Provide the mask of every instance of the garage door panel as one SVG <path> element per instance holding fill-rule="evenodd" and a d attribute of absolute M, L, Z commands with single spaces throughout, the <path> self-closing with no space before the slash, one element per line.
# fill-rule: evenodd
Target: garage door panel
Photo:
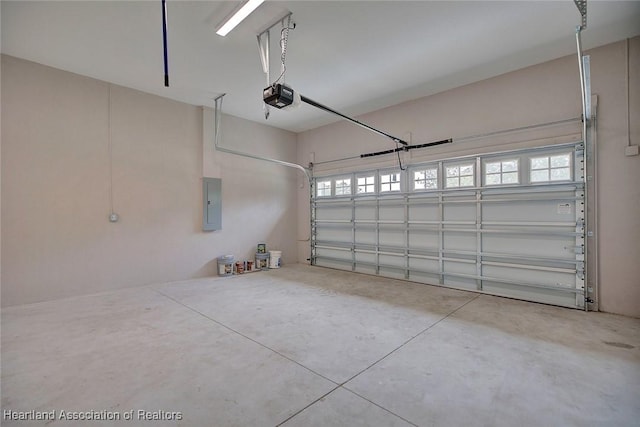
<path fill-rule="evenodd" d="M 564 270 L 557 267 L 531 266 L 524 268 L 525 272 L 521 268 L 517 268 L 489 265 L 482 265 L 483 276 L 499 278 L 516 283 L 533 283 L 547 286 L 570 289 L 574 286 L 575 278 L 575 272 L 549 271 L 543 271 L 544 267 L 556 270 Z"/>
<path fill-rule="evenodd" d="M 535 201 L 518 202 L 519 209 L 512 212 L 509 207 L 515 202 L 491 203 L 483 203 L 482 218 L 483 222 L 490 221 L 517 222 L 575 222 L 575 202 L 568 198 L 563 201 Z"/>
<path fill-rule="evenodd" d="M 443 284 L 445 285 L 457 288 L 459 289 L 472 290 L 474 291 L 477 290 L 477 284 L 475 280 L 462 277 L 458 277 L 453 275 L 449 275 L 444 277 Z"/>
<path fill-rule="evenodd" d="M 360 273 L 374 275 L 378 274 L 377 273 L 377 269 L 375 266 L 371 266 L 366 264 L 356 264 L 355 270 L 353 271 Z"/>
<path fill-rule="evenodd" d="M 322 247 L 317 247 L 316 250 L 317 259 L 316 265 L 326 267 L 344 270 L 351 270 L 351 252 L 343 250 L 326 248 Z"/>
<path fill-rule="evenodd" d="M 471 263 L 466 260 L 454 260 L 450 259 L 444 262 L 444 270 L 449 273 L 455 273 L 467 275 L 476 275 L 476 268 L 475 263 Z"/>
<path fill-rule="evenodd" d="M 413 229 L 409 231 L 409 247 L 414 249 L 421 250 L 437 250 L 439 246 L 439 232 L 431 230 L 417 230 Z"/>
<path fill-rule="evenodd" d="M 316 211 L 316 219 L 320 221 L 325 220 L 342 220 L 346 218 L 351 218 L 351 208 L 345 207 L 336 208 L 324 207 Z"/>
<path fill-rule="evenodd" d="M 396 255 L 384 255 L 384 254 L 379 256 L 379 261 L 381 265 L 398 267 L 403 268 L 405 267 L 405 260 L 404 255 L 400 253 Z"/>
<path fill-rule="evenodd" d="M 314 242 L 338 245 L 348 251 L 328 252 L 312 246 L 312 262 L 322 266 L 328 259 L 339 268 L 384 276 L 478 291 L 499 295 L 578 308 L 584 308 L 585 235 L 584 220 L 586 183 L 583 176 L 582 142 L 443 160 L 422 164 L 413 164 L 405 171 L 384 170 L 357 172 L 374 180 L 367 196 L 356 195 L 349 199 L 323 195 L 322 201 L 338 204 L 329 209 L 322 202 L 315 205 Z M 382 178 L 389 179 L 390 173 L 403 184 L 382 186 Z M 320 178 L 332 182 L 332 189 L 336 188 L 339 176 Z"/>
<path fill-rule="evenodd" d="M 555 290 L 523 286 L 515 286 L 512 284 L 501 283 L 488 281 L 483 281 L 483 290 L 492 294 L 506 297 L 538 302 L 569 307 L 576 306 L 576 298 L 575 294 L 569 292 L 565 292 L 561 290 Z"/>
<path fill-rule="evenodd" d="M 362 252 L 356 251 L 355 255 L 356 263 L 370 264 L 374 264 L 376 263 L 377 255 L 374 253 Z"/>
<path fill-rule="evenodd" d="M 391 278 L 395 279 L 399 279 L 402 280 L 406 278 L 404 270 L 401 268 L 393 268 L 384 266 L 380 266 L 379 270 L 381 275 Z"/>
<path fill-rule="evenodd" d="M 448 221 L 476 221 L 476 203 L 474 199 L 472 202 L 459 203 L 451 204 L 445 204 L 444 209 L 444 218 Z"/>
<path fill-rule="evenodd" d="M 400 205 L 381 205 L 379 209 L 379 219 L 383 221 L 396 221 L 404 219 L 404 206 Z"/>
<path fill-rule="evenodd" d="M 409 258 L 409 266 L 411 270 L 423 272 L 431 272 L 434 274 L 439 274 L 439 260 L 429 259 L 413 258 Z"/>
<path fill-rule="evenodd" d="M 351 264 L 347 261 L 341 261 L 330 259 L 322 258 L 317 260 L 316 266 L 324 267 L 341 270 L 351 271 Z"/>
<path fill-rule="evenodd" d="M 439 205 L 419 205 L 417 206 L 409 206 L 408 213 L 410 221 L 430 221 L 434 222 L 439 220 Z"/>
<path fill-rule="evenodd" d="M 494 235 L 490 234 L 484 234 L 482 241 L 482 251 L 488 253 L 502 254 L 548 258 L 557 258 L 567 260 L 575 260 L 575 238 L 563 236 L 537 236 L 533 235 L 503 234 Z"/>
<path fill-rule="evenodd" d="M 316 240 L 324 242 L 332 242 L 351 243 L 351 238 L 350 233 L 343 228 L 339 227 L 328 227 L 326 228 L 318 228 L 316 232 Z"/>
<path fill-rule="evenodd" d="M 377 230 L 374 228 L 358 228 L 355 232 L 355 243 L 358 244 L 375 245 L 376 243 Z"/>
<path fill-rule="evenodd" d="M 361 221 L 372 221 L 376 219 L 376 215 L 377 209 L 375 205 L 369 204 L 365 204 L 361 205 L 356 203 L 355 210 L 355 217 L 356 221 L 360 220 Z"/>
<path fill-rule="evenodd" d="M 458 250 L 475 251 L 477 244 L 477 237 L 474 229 L 474 233 L 468 232 L 460 232 L 448 231 L 444 233 L 444 250 Z"/>
<path fill-rule="evenodd" d="M 405 235 L 403 229 L 395 228 L 388 228 L 386 229 L 381 229 L 379 232 L 379 242 L 380 246 L 386 246 L 405 247 Z"/>
<path fill-rule="evenodd" d="M 409 271 L 409 280 L 410 280 L 427 284 L 435 285 L 440 283 L 440 278 L 439 274 L 431 273 L 425 273 L 418 271 Z"/>
<path fill-rule="evenodd" d="M 351 260 L 351 250 L 345 250 L 338 248 L 318 247 L 316 250 L 318 255 L 322 258 L 333 258 L 341 260 Z"/>

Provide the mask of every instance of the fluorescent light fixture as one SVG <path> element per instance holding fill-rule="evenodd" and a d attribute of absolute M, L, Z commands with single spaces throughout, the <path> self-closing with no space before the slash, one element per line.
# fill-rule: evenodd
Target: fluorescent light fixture
<path fill-rule="evenodd" d="M 219 36 L 225 36 L 241 22 L 259 6 L 265 1 L 263 0 L 249 0 L 222 25 L 216 32 Z"/>

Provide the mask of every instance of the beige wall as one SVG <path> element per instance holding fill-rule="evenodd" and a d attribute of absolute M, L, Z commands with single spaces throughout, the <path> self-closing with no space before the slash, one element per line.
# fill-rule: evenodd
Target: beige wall
<path fill-rule="evenodd" d="M 285 262 L 295 261 L 295 236 L 285 231 L 295 222 L 297 173 L 278 166 L 211 152 L 213 139 L 203 140 L 203 112 L 200 108 L 116 86 L 112 86 L 113 195 L 115 211 L 121 216 L 118 223 L 109 223 L 108 83 L 103 82 L 2 55 L 2 218 L 2 305 L 8 306 L 119 288 L 216 274 L 216 257 L 227 253 L 250 258 L 258 241 L 283 250 Z M 225 135 L 242 135 L 242 142 L 227 138 L 226 143 L 258 148 L 266 155 L 294 162 L 296 153 L 296 134 L 225 116 Z M 201 232 L 203 170 L 209 175 L 223 179 L 223 231 Z"/>
<path fill-rule="evenodd" d="M 599 234 L 601 310 L 640 317 L 640 156 L 626 157 L 624 152 L 626 145 L 640 145 L 640 58 L 640 36 L 629 40 L 629 116 L 626 107 L 625 57 L 626 43 L 622 42 L 594 51 L 591 64 L 597 59 L 597 66 L 592 66 L 592 76 L 594 92 L 600 94 L 597 133 L 598 146 Z M 630 138 L 627 137 L 627 120 L 630 116 Z"/>
<path fill-rule="evenodd" d="M 576 56 L 570 56 L 371 113 L 360 117 L 363 121 L 395 135 L 409 139 L 414 143 L 430 142 L 450 137 L 457 138 L 499 130 L 550 122 L 581 116 L 580 90 Z M 627 116 L 625 66 L 626 41 L 591 50 L 592 93 L 598 96 L 597 152 L 598 156 L 599 224 L 600 310 L 640 317 L 640 214 L 640 156 L 625 157 L 625 147 L 628 143 L 626 120 Z M 298 134 L 298 161 L 307 164 L 313 157 L 316 163 L 394 147 L 387 140 L 346 122 L 340 122 Z M 580 124 L 574 124 L 512 134 L 507 137 L 480 139 L 411 152 L 404 162 L 421 161 L 433 158 L 510 148 L 548 144 L 579 139 Z M 630 39 L 631 144 L 640 144 L 638 117 L 640 111 L 639 76 L 640 38 Z M 315 173 L 337 173 L 343 170 L 362 169 L 397 164 L 393 156 L 317 165 Z M 301 241 L 309 236 L 308 190 L 299 190 L 298 207 L 299 212 L 298 235 Z M 298 257 L 301 262 L 309 256 L 308 242 L 298 242 Z"/>
<path fill-rule="evenodd" d="M 305 261 L 309 254 L 309 211 L 307 186 L 299 172 L 274 165 L 217 152 L 212 149 L 212 111 L 114 86 L 112 90 L 113 110 L 112 118 L 114 205 L 122 220 L 116 224 L 109 223 L 108 100 L 108 84 L 3 55 L 2 60 L 2 149 L 1 204 L 2 302 L 5 306 L 118 288 L 215 274 L 215 257 L 228 253 L 249 258 L 257 242 L 265 241 L 272 247 L 284 250 L 284 262 Z M 640 214 L 640 156 L 624 157 L 627 144 L 640 144 L 640 37 L 629 41 L 630 142 L 627 134 L 626 71 L 626 41 L 591 50 L 592 92 L 598 96 L 598 175 L 600 309 L 640 317 Z M 576 58 L 571 56 L 361 116 L 364 121 L 417 143 L 481 133 L 579 116 L 580 110 Z M 389 142 L 344 121 L 299 134 L 297 147 L 295 134 L 224 115 L 222 146 L 289 161 L 307 164 L 313 157 L 316 162 L 389 148 Z M 579 138 L 579 125 L 573 124 L 411 152 L 403 161 L 416 162 L 438 157 L 565 141 Z M 201 176 L 223 178 L 223 230 L 211 233 L 201 232 Z M 318 166 L 317 172 L 330 172 L 395 164 L 393 157 Z M 297 238 L 286 231 L 296 224 Z"/>

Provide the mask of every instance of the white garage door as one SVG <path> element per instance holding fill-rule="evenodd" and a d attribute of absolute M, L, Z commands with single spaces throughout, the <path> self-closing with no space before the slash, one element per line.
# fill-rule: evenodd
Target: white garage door
<path fill-rule="evenodd" d="M 454 158 L 397 169 L 383 169 L 314 178 L 314 195 L 312 201 L 312 263 L 316 265 L 457 288 L 576 308 L 584 308 L 585 234 L 584 229 L 585 193 L 583 143 L 563 145 L 469 157 Z"/>

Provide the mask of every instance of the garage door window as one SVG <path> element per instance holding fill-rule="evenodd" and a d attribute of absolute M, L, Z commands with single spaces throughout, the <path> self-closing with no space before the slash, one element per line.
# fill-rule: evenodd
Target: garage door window
<path fill-rule="evenodd" d="M 400 181 L 401 183 L 400 173 L 389 173 L 387 174 L 380 174 L 380 191 L 384 192 L 401 191 L 401 186 Z"/>
<path fill-rule="evenodd" d="M 540 157 L 534 157 L 530 159 L 530 179 L 531 183 L 537 183 L 553 181 L 571 180 L 571 155 L 567 153 L 563 154 Z"/>
<path fill-rule="evenodd" d="M 352 194 L 351 183 L 351 179 L 349 178 L 344 178 L 342 179 L 336 179 L 335 182 L 335 194 L 336 196 L 343 195 L 350 195 Z"/>
<path fill-rule="evenodd" d="M 375 176 L 370 176 L 357 177 L 357 186 L 358 184 L 357 190 L 358 194 L 375 193 Z"/>
<path fill-rule="evenodd" d="M 413 189 L 418 190 L 437 189 L 438 187 L 437 177 L 438 173 L 438 169 L 436 168 L 429 169 L 417 170 L 413 172 Z"/>
<path fill-rule="evenodd" d="M 508 159 L 510 160 L 495 161 L 485 163 L 485 185 L 515 184 L 519 184 L 518 171 L 519 162 L 518 159 Z"/>
<path fill-rule="evenodd" d="M 326 197 L 331 196 L 331 181 L 318 181 L 317 184 L 317 193 L 316 193 L 318 197 Z"/>
<path fill-rule="evenodd" d="M 446 188 L 469 187 L 474 187 L 474 164 L 464 164 L 462 165 L 454 165 L 446 167 Z"/>

